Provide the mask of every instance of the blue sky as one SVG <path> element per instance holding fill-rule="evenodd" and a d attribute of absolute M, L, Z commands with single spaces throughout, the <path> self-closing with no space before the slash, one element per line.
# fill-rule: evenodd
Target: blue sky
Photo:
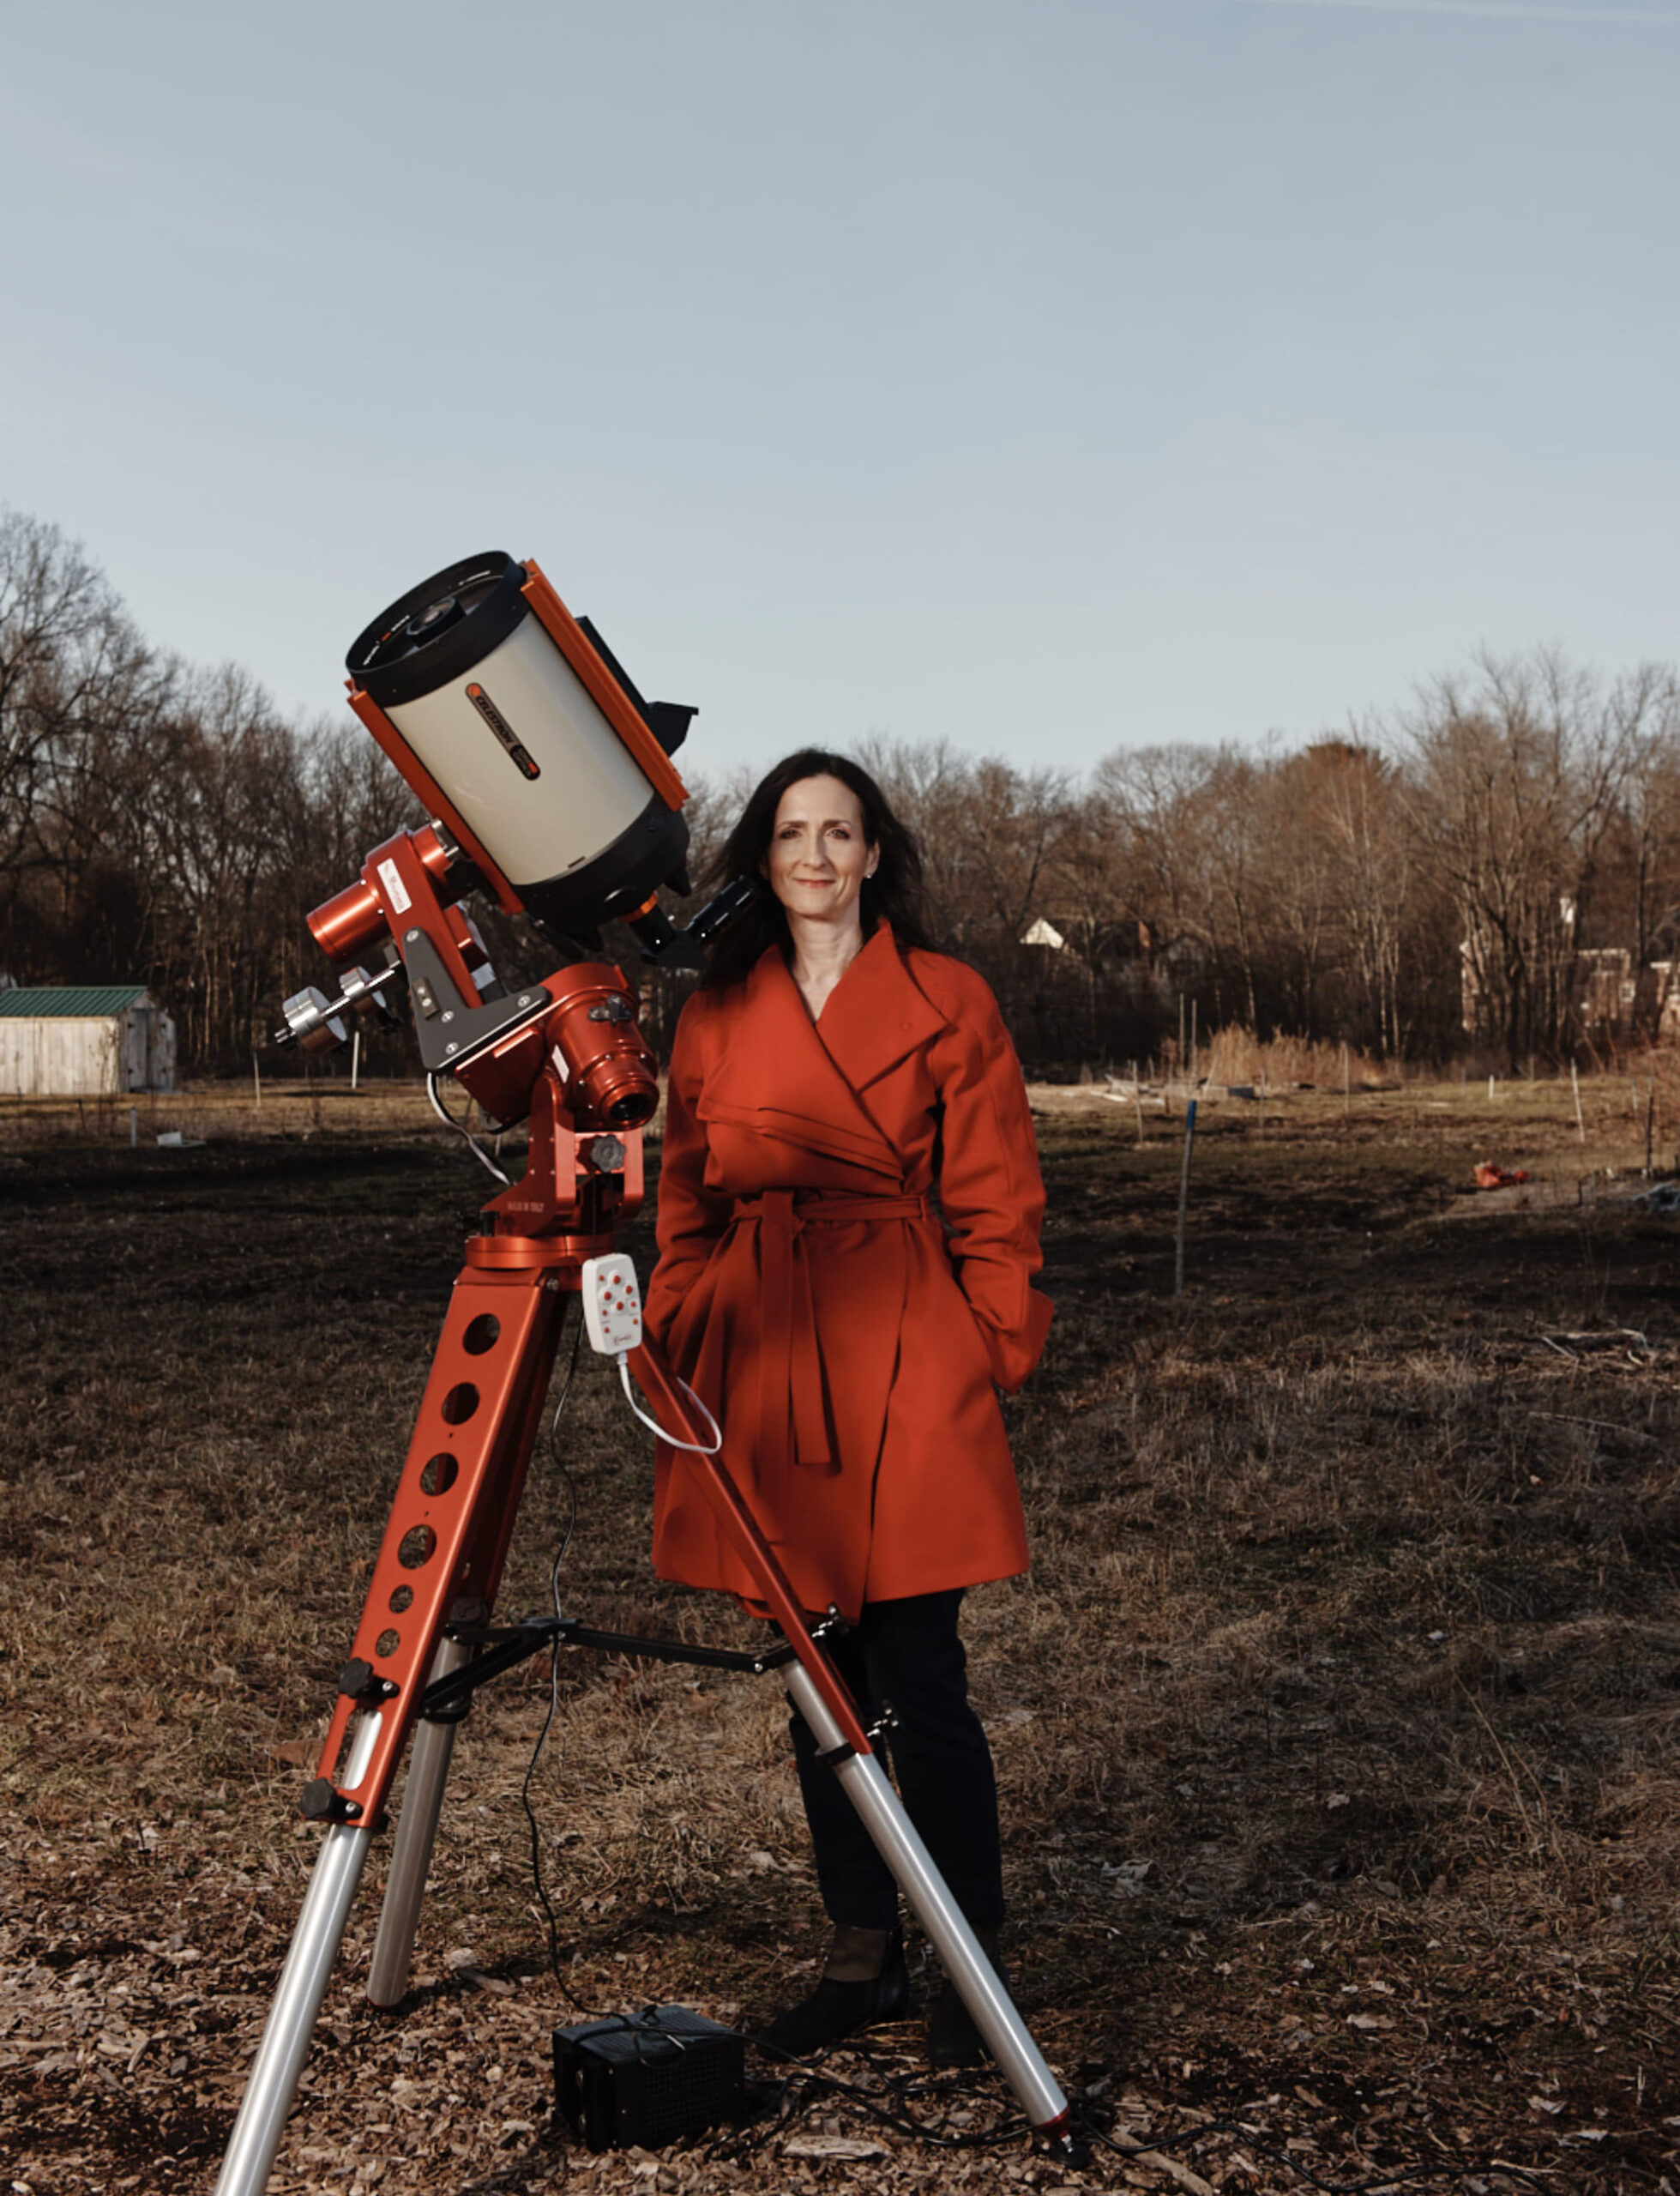
<path fill-rule="evenodd" d="M 1680 6 L 1500 0 L 909 0 L 828 9 L 784 0 L 615 0 L 615 5 L 76 4 L 0 3 L 0 198 L 7 208 L 6 308 L 0 330 L 0 500 L 58 523 L 103 563 L 149 635 L 196 659 L 245 663 L 289 709 L 337 708 L 346 646 L 386 601 L 448 561 L 491 546 L 537 556 L 648 691 L 701 707 L 687 757 L 707 771 L 766 764 L 792 745 L 888 733 L 1082 770 L 1116 745 L 1311 734 L 1407 700 L 1413 681 L 1469 655 L 1551 643 L 1607 669 L 1673 655 L 1680 392 Z"/>

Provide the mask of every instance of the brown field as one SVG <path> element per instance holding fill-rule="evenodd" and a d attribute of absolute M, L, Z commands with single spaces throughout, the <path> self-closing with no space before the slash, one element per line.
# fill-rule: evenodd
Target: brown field
<path fill-rule="evenodd" d="M 972 1597 L 970 1650 L 1003 1779 L 1017 1996 L 1063 2082 L 1147 2157 L 1103 2150 L 1082 2176 L 1034 2154 L 992 2078 L 930 2083 L 904 2028 L 792 2089 L 781 2121 L 659 2157 L 569 2151 L 550 2128 L 549 2030 L 575 2016 L 550 1971 L 518 1794 L 547 1698 L 546 1665 L 530 1665 L 481 1701 L 462 1734 L 408 2003 L 380 2016 L 359 1995 L 382 1861 L 370 1867 L 272 2187 L 477 2196 L 524 2190 L 1139 2188 L 1651 2191 L 1680 2188 L 1676 1863 L 1680 1853 L 1677 1222 L 1629 1204 L 1644 1135 L 1626 1082 L 1593 1082 L 1581 1141 L 1567 1084 L 1418 1085 L 1210 1107 L 1195 1151 L 1186 1295 L 1171 1297 L 1177 1123 L 1081 1090 L 1035 1091 L 1051 1198 L 1046 1270 L 1058 1318 L 1043 1369 L 1009 1407 L 1035 1542 L 1034 1576 Z M 126 1107 L 0 1107 L 9 1357 L 1 1474 L 0 2184 L 38 2196 L 208 2188 L 317 1841 L 296 1815 L 481 1177 L 407 1089 L 319 1085 L 141 1101 L 132 1149 Z M 775 1684 L 572 1655 L 558 1669 L 558 1717 L 533 1786 L 567 1989 L 591 2011 L 677 2000 L 732 2021 L 770 2011 L 821 1940 Z M 650 1576 L 648 1451 L 606 1371 L 585 1357 L 561 1430 L 580 1511 L 562 1591 L 586 1621 L 744 1642 L 747 1620 Z M 527 1494 L 503 1611 L 541 1608 L 568 1496 L 545 1462 Z M 1528 1167 L 1528 1190 L 1466 1193 L 1482 1157 Z M 205 1144 L 166 1152 L 154 1136 L 178 1126 Z"/>

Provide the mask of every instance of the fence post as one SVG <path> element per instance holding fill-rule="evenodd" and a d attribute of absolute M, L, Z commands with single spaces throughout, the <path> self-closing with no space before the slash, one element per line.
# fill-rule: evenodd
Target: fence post
<path fill-rule="evenodd" d="M 1578 1070 L 1575 1061 L 1572 1059 L 1570 1064 L 1570 1073 L 1575 1110 L 1577 1125 L 1579 1142 L 1584 1145 L 1585 1140 L 1584 1119 L 1580 1093 Z"/>
<path fill-rule="evenodd" d="M 1197 1102 L 1192 1098 L 1187 1102 L 1185 1128 L 1178 1202 L 1175 1256 L 1174 1297 L 1182 1296 L 1183 1289 L 1188 1201 Z"/>

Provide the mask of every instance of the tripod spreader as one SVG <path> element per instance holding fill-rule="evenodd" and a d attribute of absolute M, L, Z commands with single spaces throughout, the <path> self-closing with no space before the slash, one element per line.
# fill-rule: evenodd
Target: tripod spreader
<path fill-rule="evenodd" d="M 484 1649 L 473 1659 L 431 1680 L 422 1695 L 417 1713 L 427 1720 L 453 1720 L 461 1715 L 479 1686 L 556 1644 L 677 1663 L 762 1674 L 793 1659 L 794 1649 L 785 1640 L 761 1651 L 732 1650 L 589 1627 L 575 1618 L 533 1617 L 509 1627 L 450 1627 L 449 1636 L 467 1646 Z"/>

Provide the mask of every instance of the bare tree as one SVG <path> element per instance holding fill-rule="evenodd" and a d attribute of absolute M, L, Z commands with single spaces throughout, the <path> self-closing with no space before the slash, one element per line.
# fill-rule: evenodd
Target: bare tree
<path fill-rule="evenodd" d="M 1624 715 L 1593 676 L 1546 650 L 1514 660 L 1481 659 L 1474 679 L 1440 678 L 1426 691 L 1409 727 L 1413 777 L 1412 811 L 1420 855 L 1450 893 L 1460 917 L 1468 996 L 1488 1031 L 1500 1041 L 1513 1070 L 1535 1049 L 1553 1049 L 1567 1039 L 1577 951 L 1587 934 L 1602 877 L 1601 857 L 1635 755 L 1635 742 Z"/>
<path fill-rule="evenodd" d="M 112 714 L 112 703 L 132 691 L 142 672 L 147 654 L 104 576 L 57 528 L 15 511 L 0 511 L 0 919 L 10 922 L 27 873 L 56 862 L 69 783 L 88 773 L 88 751 Z"/>
<path fill-rule="evenodd" d="M 1618 814 L 1609 836 L 1597 896 L 1600 927 L 1630 944 L 1634 970 L 1643 973 L 1662 955 L 1660 980 L 1640 984 L 1640 1023 L 1645 1037 L 1655 1037 L 1673 989 L 1680 939 L 1680 691 L 1669 667 L 1646 664 L 1617 681 L 1608 700 L 1630 752 Z"/>
<path fill-rule="evenodd" d="M 1410 1034 L 1406 992 L 1413 1018 L 1418 1011 L 1418 987 L 1424 983 L 1424 930 L 1428 921 L 1398 769 L 1381 751 L 1372 733 L 1354 726 L 1347 737 L 1314 743 L 1288 772 L 1290 799 L 1280 822 L 1277 844 L 1286 862 L 1298 863 L 1325 896 L 1327 973 L 1340 981 L 1340 1033 L 1383 1057 L 1399 1057 Z M 1313 1013 L 1304 1012 L 1298 1028 L 1316 1030 L 1317 1000 Z M 1411 969 L 1413 983 L 1403 986 L 1403 971 Z"/>
<path fill-rule="evenodd" d="M 915 742 L 876 734 L 859 743 L 858 758 L 881 786 L 892 808 L 915 836 L 922 852 L 929 900 L 937 929 L 954 944 L 960 944 L 976 912 L 967 869 L 971 842 L 965 819 L 972 784 L 972 763 L 944 739 Z"/>
<path fill-rule="evenodd" d="M 1210 789 L 1221 766 L 1222 750 L 1180 745 L 1116 751 L 1100 762 L 1093 773 L 1087 812 L 1105 855 L 1105 884 L 1111 907 L 1137 927 L 1139 950 L 1147 959 L 1170 952 L 1183 941 L 1210 944 L 1210 871 L 1205 824 L 1210 805 Z"/>

